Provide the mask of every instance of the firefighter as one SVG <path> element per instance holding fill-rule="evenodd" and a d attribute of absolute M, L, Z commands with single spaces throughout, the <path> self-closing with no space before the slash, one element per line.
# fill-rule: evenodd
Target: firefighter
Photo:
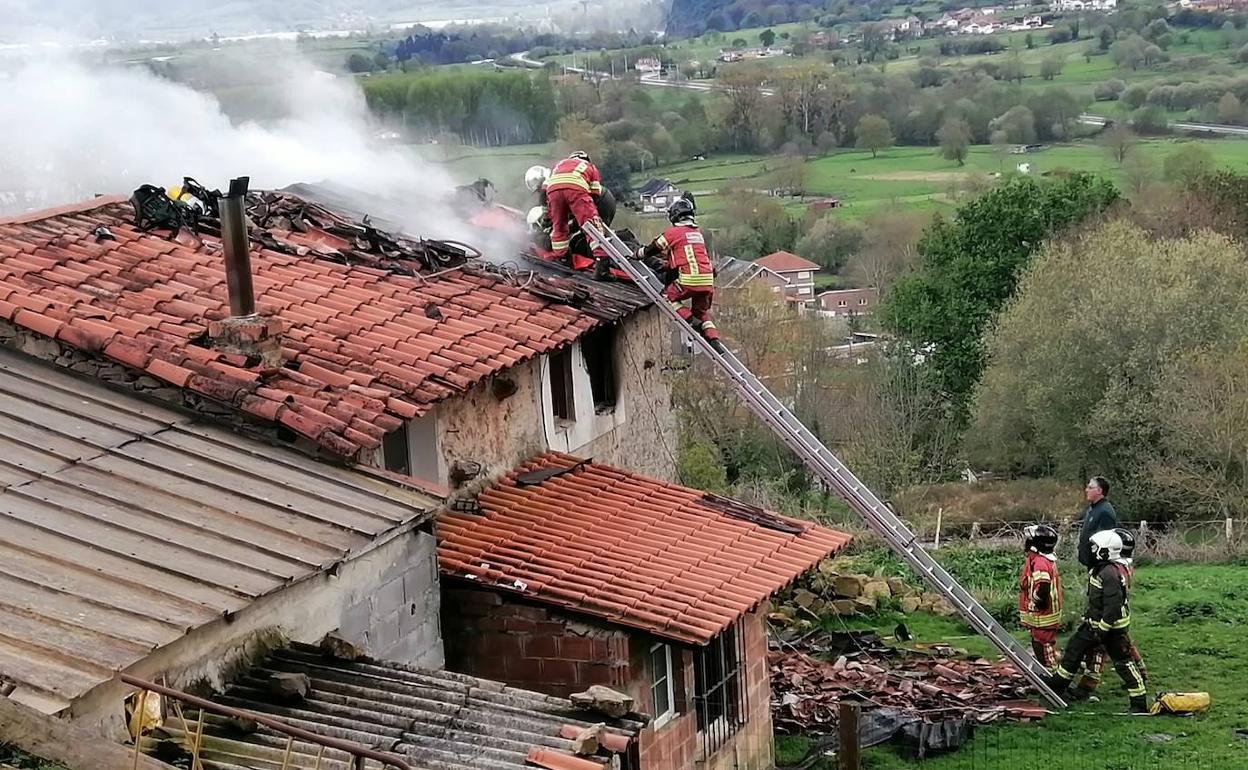
<path fill-rule="evenodd" d="M 1128 584 L 1120 567 L 1123 544 L 1122 538 L 1113 530 L 1104 530 L 1091 536 L 1091 559 L 1093 564 L 1089 575 L 1087 605 L 1082 622 L 1067 645 L 1063 658 L 1048 682 L 1059 696 L 1065 694 L 1085 657 L 1098 645 L 1103 645 L 1117 672 L 1126 686 L 1132 713 L 1148 713 L 1145 681 L 1131 655 L 1129 631 L 1130 620 Z"/>
<path fill-rule="evenodd" d="M 1099 684 L 1102 677 L 1106 656 L 1106 649 L 1102 645 L 1092 650 L 1085 656 L 1084 663 L 1075 687 L 1074 696 L 1075 700 L 1097 700 L 1093 694 Z M 1134 573 L 1133 558 L 1136 542 L 1135 534 L 1125 529 L 1115 529 L 1114 531 L 1122 541 L 1123 545 L 1120 558 L 1116 563 L 1124 579 L 1128 592 L 1132 589 Z M 1147 683 L 1148 673 L 1138 648 L 1128 635 L 1130 654 L 1142 679 Z"/>
<path fill-rule="evenodd" d="M 694 206 L 689 200 L 682 198 L 671 203 L 667 212 L 671 226 L 652 243 L 639 249 L 634 258 L 644 261 L 668 282 L 663 296 L 675 306 L 681 318 L 688 322 L 710 342 L 718 345 L 719 333 L 711 319 L 714 292 L 712 263 L 701 232 L 694 218 Z"/>
<path fill-rule="evenodd" d="M 604 226 L 594 199 L 603 193 L 601 175 L 586 153 L 577 151 L 555 165 L 545 183 L 544 188 L 551 221 L 552 252 L 555 259 L 563 260 L 568 257 L 572 238 L 569 226 L 569 218 L 574 218 L 577 224 L 582 227 L 588 222 L 592 223 L 601 231 Z M 610 263 L 604 251 L 595 246 L 592 251 L 593 259 L 589 260 L 574 255 L 572 259 L 572 268 L 579 270 L 594 267 L 596 278 L 601 274 L 604 278 Z"/>
<path fill-rule="evenodd" d="M 1055 550 L 1058 540 L 1058 533 L 1053 527 L 1043 524 L 1027 526 L 1024 530 L 1025 559 L 1020 579 L 1019 610 L 1021 624 L 1029 630 L 1034 655 L 1051 673 L 1058 665 L 1057 634 L 1061 623 L 1063 597 Z"/>

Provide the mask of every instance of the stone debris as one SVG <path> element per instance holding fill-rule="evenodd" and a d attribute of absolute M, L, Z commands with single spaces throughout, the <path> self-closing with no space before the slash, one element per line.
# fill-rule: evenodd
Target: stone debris
<path fill-rule="evenodd" d="M 271 694 L 282 700 L 302 700 L 307 696 L 311 686 L 311 681 L 308 675 L 304 673 L 274 673 L 269 676 L 268 683 L 268 688 Z"/>
<path fill-rule="evenodd" d="M 579 707 L 599 713 L 612 718 L 621 718 L 629 714 L 633 708 L 633 699 L 629 696 L 601 685 L 594 685 L 584 692 L 572 694 L 569 699 Z"/>
<path fill-rule="evenodd" d="M 878 708 L 894 709 L 932 722 L 963 718 L 975 722 L 988 722 L 1003 718 L 1026 720 L 1042 718 L 1046 710 L 1027 700 L 1032 695 L 1028 680 L 1009 663 L 971 657 L 945 644 L 917 645 L 912 650 L 887 646 L 874 632 L 817 632 L 795 642 L 775 642 L 769 655 L 773 720 L 778 733 L 825 734 L 836 730 L 838 705 L 842 699 L 861 702 L 865 711 Z"/>

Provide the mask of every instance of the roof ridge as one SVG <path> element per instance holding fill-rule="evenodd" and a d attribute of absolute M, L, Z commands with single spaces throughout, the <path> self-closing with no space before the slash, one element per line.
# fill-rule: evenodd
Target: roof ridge
<path fill-rule="evenodd" d="M 88 200 L 0 218 L 0 225 L 29 224 L 63 215 L 79 213 L 119 203 L 124 203 L 129 200 L 129 196 L 114 195 L 100 195 Z"/>

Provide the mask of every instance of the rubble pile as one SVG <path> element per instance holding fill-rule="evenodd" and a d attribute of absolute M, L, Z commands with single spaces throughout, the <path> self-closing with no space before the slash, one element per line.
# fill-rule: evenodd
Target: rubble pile
<path fill-rule="evenodd" d="M 957 613 L 939 594 L 925 592 L 897 577 L 872 576 L 865 574 L 842 574 L 835 561 L 825 561 L 796 587 L 778 600 L 776 612 L 770 618 L 776 624 L 813 627 L 812 622 L 825 615 L 850 616 L 872 613 L 886 606 L 908 614 L 921 611 L 947 617 Z"/>
<path fill-rule="evenodd" d="M 874 709 L 895 710 L 929 723 L 960 718 L 981 723 L 1003 718 L 1026 720 L 1042 718 L 1045 709 L 1024 699 L 1030 696 L 1029 682 L 1008 662 L 969 657 L 946 644 L 918 645 L 912 650 L 886 646 L 874 632 L 817 633 L 793 643 L 777 642 L 769 655 L 771 677 L 773 720 L 777 730 L 784 733 L 823 734 L 836 731 L 838 705 L 842 699 L 860 702 L 865 712 Z"/>

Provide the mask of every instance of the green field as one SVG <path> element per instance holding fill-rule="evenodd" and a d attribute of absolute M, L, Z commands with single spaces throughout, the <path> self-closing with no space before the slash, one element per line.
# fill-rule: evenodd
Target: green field
<path fill-rule="evenodd" d="M 1014 172 L 1019 163 L 1030 163 L 1032 176 L 1075 170 L 1103 174 L 1122 184 L 1123 173 L 1102 147 L 1090 142 L 1047 146 L 1039 152 L 1022 155 L 1003 154 L 991 146 L 974 146 L 963 168 L 940 157 L 934 147 L 897 147 L 882 151 L 875 159 L 866 151 L 846 150 L 808 161 L 807 197 L 837 196 L 842 200 L 841 216 L 858 218 L 881 206 L 898 204 L 921 209 L 949 209 L 975 176 Z M 776 162 L 763 156 L 730 155 L 660 167 L 657 171 L 635 177 L 637 184 L 651 176 L 667 177 L 680 186 L 697 192 L 699 207 L 711 215 L 722 209 L 725 202 L 718 192 L 731 181 L 758 189 L 765 188 L 768 162 Z M 1208 148 L 1220 168 L 1243 170 L 1248 167 L 1248 142 L 1237 140 L 1188 140 L 1175 138 L 1142 141 L 1136 151 L 1154 160 L 1159 174 L 1162 159 L 1187 142 L 1196 142 Z M 787 204 L 796 210 L 804 204 L 794 199 Z"/>
<path fill-rule="evenodd" d="M 1098 693 L 1102 702 L 1078 705 L 1035 724 L 1003 724 L 980 729 L 970 744 L 959 752 L 927 761 L 919 766 L 933 770 L 1046 767 L 1062 770 L 1226 769 L 1245 767 L 1248 741 L 1235 731 L 1248 728 L 1248 650 L 1241 642 L 1239 629 L 1248 621 L 1248 572 L 1243 565 L 1144 565 L 1138 568 L 1132 603 L 1132 634 L 1148 666 L 1150 697 L 1158 691 L 1209 692 L 1214 702 L 1210 713 L 1190 718 L 1125 716 L 1126 697 L 1116 676 L 1109 669 Z M 914 614 L 904 619 L 917 642 L 948 640 L 973 654 L 996 655 L 986 642 L 969 634 L 960 621 Z M 868 749 L 865 767 L 875 770 L 892 770 L 917 766 L 890 747 Z M 780 761 L 793 761 L 805 752 L 805 739 L 781 737 L 777 742 Z M 1082 611 L 1083 601 L 1076 577 L 1066 575 L 1068 615 Z M 882 634 L 890 634 L 899 617 L 881 617 L 876 621 Z M 1007 592 L 1013 575 L 1006 569 L 995 581 Z M 834 760 L 824 764 L 825 769 L 835 768 Z M 1003 564 L 1012 564 L 1012 554 Z M 872 625 L 861 621 L 850 625 Z"/>

